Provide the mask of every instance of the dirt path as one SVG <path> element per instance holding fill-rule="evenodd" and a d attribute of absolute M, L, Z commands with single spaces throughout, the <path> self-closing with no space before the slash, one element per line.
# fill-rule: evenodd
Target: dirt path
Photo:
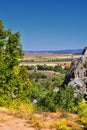
<path fill-rule="evenodd" d="M 25 119 L 23 119 L 17 118 L 12 116 L 5 113 L 1 113 L 0 111 L 0 130 L 36 130 L 36 129 L 32 127 L 28 122 L 27 124 Z"/>
<path fill-rule="evenodd" d="M 62 112 L 53 113 L 49 112 L 36 114 L 29 116 L 25 119 L 19 118 L 18 118 L 15 116 L 10 115 L 6 112 L 0 112 L 0 130 L 57 130 L 55 129 L 57 128 L 52 125 L 54 121 L 56 124 L 58 121 L 62 119 L 64 120 L 66 117 L 67 121 L 67 126 L 69 126 L 69 127 L 77 130 L 77 128 L 81 128 L 80 127 L 76 122 L 78 118 L 78 115 L 74 114 L 67 114 L 65 111 L 64 113 Z M 82 130 L 83 129 L 78 129 L 78 130 Z M 63 123 L 62 125 L 64 125 Z"/>

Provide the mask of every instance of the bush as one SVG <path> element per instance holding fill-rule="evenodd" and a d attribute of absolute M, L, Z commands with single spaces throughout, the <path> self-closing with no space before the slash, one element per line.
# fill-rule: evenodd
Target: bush
<path fill-rule="evenodd" d="M 66 110 L 71 112 L 74 106 L 74 92 L 73 87 L 65 86 L 65 88 L 61 88 L 59 92 L 58 93 L 58 103 L 59 107 L 60 107 Z"/>
<path fill-rule="evenodd" d="M 77 108 L 77 111 L 80 117 L 87 117 L 87 104 L 84 102 L 80 102 Z"/>
<path fill-rule="evenodd" d="M 29 124 L 30 124 L 35 128 L 37 129 L 35 130 L 41 130 L 43 127 L 41 120 L 37 117 L 35 117 L 33 116 L 29 122 L 28 120 Z"/>
<path fill-rule="evenodd" d="M 41 73 L 34 72 L 31 74 L 29 74 L 29 78 L 32 80 L 38 81 L 40 79 L 46 79 L 47 77 L 47 76 Z"/>
<path fill-rule="evenodd" d="M 53 86 L 58 87 L 56 86 L 61 86 L 61 84 L 62 84 L 64 80 L 64 76 L 56 76 L 52 78 Z"/>
<path fill-rule="evenodd" d="M 1 95 L 0 98 L 0 106 L 2 107 L 6 107 L 7 108 L 12 102 L 12 100 L 8 95 L 4 94 L 5 95 Z"/>
<path fill-rule="evenodd" d="M 35 70 L 37 68 L 33 65 L 30 66 L 28 65 L 26 66 L 27 70 Z"/>
<path fill-rule="evenodd" d="M 61 72 L 59 73 L 63 72 L 63 70 L 61 65 L 56 65 L 54 68 L 55 73 L 56 72 Z"/>
<path fill-rule="evenodd" d="M 87 128 L 87 104 L 84 102 L 80 102 L 77 108 L 77 110 L 79 117 L 80 124 L 84 125 L 84 129 L 86 130 Z"/>
<path fill-rule="evenodd" d="M 26 100 L 16 99 L 12 101 L 12 105 L 11 103 L 9 107 L 11 113 L 12 113 L 20 117 L 25 117 L 33 113 L 34 111 L 34 107 L 30 102 L 30 100 L 29 102 L 26 98 Z"/>
<path fill-rule="evenodd" d="M 71 128 L 67 126 L 67 120 L 65 119 L 61 119 L 60 121 L 54 122 L 54 126 L 56 127 L 56 130 L 71 130 Z"/>

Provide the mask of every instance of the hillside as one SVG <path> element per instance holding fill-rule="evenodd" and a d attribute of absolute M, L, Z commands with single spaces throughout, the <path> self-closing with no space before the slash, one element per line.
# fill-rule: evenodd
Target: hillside
<path fill-rule="evenodd" d="M 81 129 L 82 127 L 83 126 L 77 123 L 78 119 L 78 115 L 74 114 L 71 114 L 64 111 L 59 111 L 55 113 L 50 113 L 50 112 L 35 114 L 32 115 L 22 119 L 23 118 L 18 118 L 18 117 L 8 113 L 9 112 L 3 111 L 0 110 L 0 130 L 56 130 L 61 127 L 61 130 L 65 130 L 63 129 L 66 128 L 69 130 L 83 130 Z M 61 126 L 62 124 L 62 128 Z"/>

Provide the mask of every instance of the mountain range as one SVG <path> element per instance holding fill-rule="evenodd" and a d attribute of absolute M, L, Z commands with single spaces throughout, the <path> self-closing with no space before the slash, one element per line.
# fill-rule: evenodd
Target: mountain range
<path fill-rule="evenodd" d="M 24 51 L 24 53 L 42 53 L 40 52 L 45 53 L 82 53 L 83 49 L 67 49 L 63 50 L 52 50 L 40 51 Z"/>

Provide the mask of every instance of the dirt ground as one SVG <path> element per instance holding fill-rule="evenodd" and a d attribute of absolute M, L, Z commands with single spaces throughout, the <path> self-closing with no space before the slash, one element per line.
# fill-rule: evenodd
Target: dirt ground
<path fill-rule="evenodd" d="M 14 116 L 7 113 L 0 112 L 0 130 L 56 130 L 56 127 L 55 129 L 52 125 L 51 126 L 52 122 L 57 121 L 59 121 L 59 118 L 61 113 L 47 113 L 39 114 L 35 114 L 31 116 L 26 118 L 26 119 L 19 118 Z M 76 121 L 78 117 L 78 116 L 74 114 L 75 115 L 70 114 L 72 115 L 68 115 L 69 125 L 71 127 L 73 127 L 73 121 L 77 122 Z M 66 114 L 65 116 L 67 116 Z"/>
<path fill-rule="evenodd" d="M 13 116 L 9 115 L 5 113 L 0 112 L 0 130 L 35 130 L 35 128 L 33 128 L 30 124 L 26 123 L 26 120 L 24 119 L 17 118 Z"/>

